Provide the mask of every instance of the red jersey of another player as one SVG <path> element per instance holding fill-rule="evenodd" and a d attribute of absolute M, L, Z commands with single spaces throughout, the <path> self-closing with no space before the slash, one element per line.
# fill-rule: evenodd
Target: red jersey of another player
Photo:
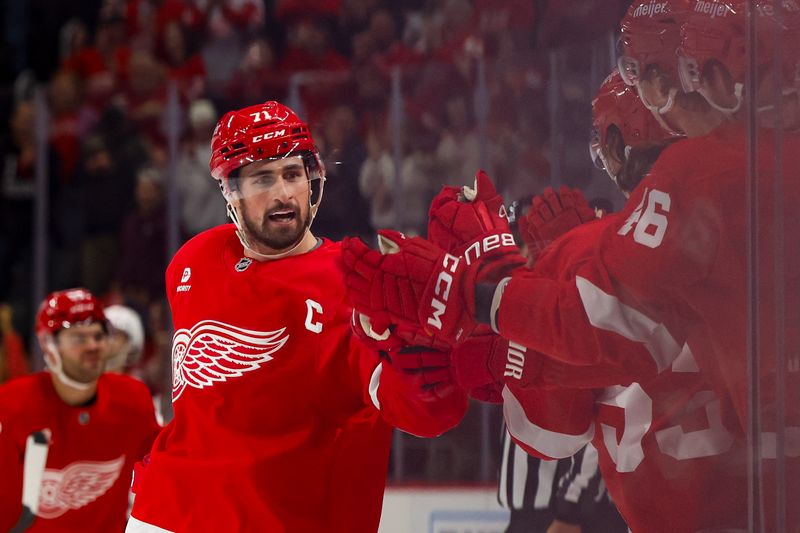
<path fill-rule="evenodd" d="M 561 370 L 562 388 L 553 388 L 554 376 L 540 378 L 549 389 L 533 388 L 518 380 L 507 377 L 504 393 L 504 414 L 510 434 L 529 452 L 545 458 L 568 457 L 591 439 L 597 449 L 604 479 L 617 506 L 633 531 L 692 533 L 705 527 L 742 527 L 745 523 L 746 495 L 745 472 L 737 462 L 745 458 L 744 441 L 726 428 L 727 424 L 736 427 L 736 420 L 724 422 L 722 418 L 725 410 L 685 344 L 658 375 L 650 372 L 653 361 L 651 349 L 634 336 L 601 331 L 593 338 L 614 353 L 614 358 L 605 357 L 593 364 Z M 617 215 L 609 215 L 599 220 L 577 227 L 547 247 L 528 275 L 560 281 L 572 280 L 594 258 L 600 235 L 609 228 L 617 228 L 625 219 Z M 582 347 L 577 339 L 574 345 L 576 350 L 591 349 Z M 564 323 L 565 329 L 580 318 Z"/>
<path fill-rule="evenodd" d="M 375 531 L 379 520 L 390 442 L 390 424 L 420 436 L 435 436 L 457 424 L 467 407 L 464 394 L 454 394 L 439 402 L 422 402 L 404 391 L 405 385 L 390 365 L 385 365 L 352 335 L 340 260 L 340 245 L 326 240 L 309 252 L 262 263 L 247 258 L 231 224 L 206 231 L 184 245 L 167 269 L 167 289 L 174 321 L 173 360 L 173 397 L 175 417 L 158 437 L 137 493 L 132 516 L 142 522 L 175 532 L 262 531 L 278 532 Z"/>
<path fill-rule="evenodd" d="M 0 468 L 3 478 L 0 484 L 0 530 L 7 531 L 15 524 L 22 510 L 23 460 L 27 438 L 32 432 L 42 430 L 49 436 L 49 446 L 37 517 L 28 532 L 122 532 L 125 528 L 133 465 L 147 453 L 158 430 L 150 394 L 144 384 L 126 376 L 106 373 L 99 378 L 95 402 L 85 406 L 71 406 L 63 402 L 54 389 L 51 375 L 45 371 L 7 382 L 0 389 Z"/>

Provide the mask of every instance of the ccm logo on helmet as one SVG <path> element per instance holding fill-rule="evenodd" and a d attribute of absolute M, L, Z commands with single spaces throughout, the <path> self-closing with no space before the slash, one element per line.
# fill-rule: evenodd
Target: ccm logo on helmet
<path fill-rule="evenodd" d="M 253 137 L 252 142 L 259 142 L 263 140 L 267 140 L 280 137 L 285 136 L 287 130 L 281 129 L 282 130 L 277 130 L 259 135 Z"/>
<path fill-rule="evenodd" d="M 453 280 L 452 274 L 455 273 L 460 259 L 450 254 L 445 254 L 442 264 L 444 268 L 439 274 L 435 283 L 434 290 L 434 297 L 431 302 L 431 307 L 434 309 L 432 315 L 427 319 L 427 323 L 438 330 L 442 329 L 441 315 L 446 311 L 446 305 Z"/>
<path fill-rule="evenodd" d="M 464 254 L 465 261 L 469 266 L 474 261 L 481 257 L 481 255 L 487 253 L 492 250 L 502 247 L 516 247 L 513 236 L 509 233 L 490 235 L 474 243 L 468 247 Z"/>
<path fill-rule="evenodd" d="M 642 17 L 646 16 L 651 18 L 655 15 L 662 14 L 667 14 L 669 11 L 667 6 L 667 2 L 657 2 L 657 0 L 653 0 L 648 4 L 643 4 L 638 6 L 633 13 L 633 17 Z"/>
<path fill-rule="evenodd" d="M 719 4 L 710 1 L 698 0 L 695 5 L 694 11 L 698 13 L 710 15 L 711 20 L 717 17 L 726 17 L 730 8 L 724 4 Z"/>

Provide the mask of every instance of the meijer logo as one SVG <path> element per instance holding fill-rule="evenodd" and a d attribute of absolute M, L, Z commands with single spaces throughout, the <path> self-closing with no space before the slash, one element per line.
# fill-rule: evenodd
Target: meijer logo
<path fill-rule="evenodd" d="M 667 2 L 659 2 L 656 0 L 651 0 L 650 4 L 641 4 L 633 11 L 633 17 L 644 17 L 646 16 L 651 18 L 656 15 L 661 14 L 668 14 L 669 12 Z"/>
<path fill-rule="evenodd" d="M 711 19 L 719 17 L 726 17 L 730 9 L 726 4 L 703 0 L 698 0 L 695 4 L 694 12 L 709 15 Z"/>

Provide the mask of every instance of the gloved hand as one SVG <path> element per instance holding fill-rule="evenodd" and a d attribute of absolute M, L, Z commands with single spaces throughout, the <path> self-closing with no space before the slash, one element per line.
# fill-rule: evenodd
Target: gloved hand
<path fill-rule="evenodd" d="M 502 382 L 496 381 L 488 370 L 486 358 L 499 353 L 501 358 L 497 360 L 501 365 L 506 351 L 507 343 L 485 326 L 478 326 L 479 334 L 471 336 L 464 344 L 455 349 L 456 359 L 450 355 L 450 346 L 435 335 L 429 335 L 418 327 L 407 324 L 397 325 L 393 324 L 381 331 L 374 331 L 370 318 L 354 310 L 352 328 L 358 338 L 402 374 L 404 379 L 413 381 L 412 386 L 420 392 L 422 399 L 427 401 L 441 398 L 452 391 L 456 386 L 468 392 L 469 396 L 481 401 L 491 403 L 502 403 Z"/>
<path fill-rule="evenodd" d="M 470 261 L 476 259 L 487 245 L 491 247 L 498 243 L 504 243 L 504 254 L 495 254 L 495 259 L 490 263 L 486 263 L 482 277 L 485 281 L 499 281 L 515 268 L 526 262 L 513 242 L 503 201 L 486 173 L 481 170 L 476 173 L 474 188 L 466 186 L 460 188 L 447 186 L 434 198 L 429 209 L 428 240 L 444 250 L 456 256 L 463 256 Z"/>
<path fill-rule="evenodd" d="M 409 381 L 423 401 L 437 401 L 447 396 L 457 389 L 452 371 L 450 353 L 442 352 L 419 346 L 406 346 L 389 354 L 389 364 L 403 375 L 403 378 Z"/>
<path fill-rule="evenodd" d="M 422 238 L 406 238 L 396 231 L 384 230 L 379 233 L 380 246 L 387 254 L 371 249 L 359 239 L 345 239 L 342 244 L 345 278 L 348 294 L 356 310 L 368 316 L 379 325 L 400 324 L 415 325 L 451 344 L 467 337 L 477 324 L 474 315 L 474 294 L 480 268 L 484 260 L 490 260 L 498 247 L 487 251 L 469 266 L 466 261 L 446 253 Z"/>
<path fill-rule="evenodd" d="M 351 326 L 357 337 L 373 351 L 378 353 L 383 360 L 390 365 L 423 401 L 434 401 L 443 398 L 454 391 L 456 387 L 452 372 L 449 345 L 441 341 L 435 336 L 428 335 L 418 327 L 407 324 L 401 325 L 391 325 L 383 331 L 377 331 L 372 328 L 371 320 L 365 315 L 354 310 Z"/>
<path fill-rule="evenodd" d="M 527 215 L 520 218 L 519 223 L 520 233 L 529 250 L 529 257 L 532 262 L 541 254 L 545 247 L 562 235 L 581 224 L 596 219 L 596 213 L 590 206 L 579 189 L 570 189 L 563 185 L 557 194 L 550 186 L 540 195 L 533 198 L 531 208 Z"/>

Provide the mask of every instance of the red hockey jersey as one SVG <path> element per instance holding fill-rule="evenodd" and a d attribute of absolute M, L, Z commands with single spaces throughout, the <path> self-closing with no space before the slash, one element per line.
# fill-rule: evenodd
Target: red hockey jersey
<path fill-rule="evenodd" d="M 157 438 L 137 494 L 132 515 L 142 522 L 175 532 L 262 531 L 279 532 L 376 531 L 379 518 L 389 450 L 390 424 L 420 436 L 435 436 L 458 424 L 466 408 L 466 397 L 458 392 L 439 402 L 420 402 L 406 387 L 406 383 L 353 336 L 350 329 L 351 310 L 345 296 L 339 244 L 326 241 L 308 253 L 260 263 L 246 258 L 231 224 L 209 230 L 192 239 L 178 252 L 168 268 L 166 282 L 175 331 L 173 343 L 173 400 L 175 417 Z"/>
<path fill-rule="evenodd" d="M 49 373 L 41 372 L 8 382 L 0 387 L 0 471 L 2 475 L 0 486 L 0 531 L 8 531 L 17 521 L 22 509 L 23 462 L 27 437 L 34 431 L 44 430 L 50 441 L 37 516 L 29 532 L 124 532 L 133 465 L 147 453 L 158 430 L 151 398 L 144 384 L 126 376 L 106 373 L 99 378 L 96 402 L 83 408 L 66 405 L 56 393 Z"/>
<path fill-rule="evenodd" d="M 575 365 L 629 364 L 634 384 L 601 392 L 599 414 L 618 421 L 595 429 L 598 450 L 606 454 L 604 473 L 615 500 L 635 531 L 690 531 L 701 527 L 744 525 L 742 510 L 747 453 L 740 445 L 748 422 L 746 406 L 749 393 L 746 356 L 747 236 L 745 222 L 745 147 L 742 127 L 724 127 L 708 137 L 679 142 L 666 150 L 615 222 L 593 236 L 595 244 L 586 243 L 583 265 L 578 257 L 572 280 L 539 278 L 533 273 L 515 275 L 506 287 L 497 317 L 501 334 L 517 342 Z M 792 239 L 798 232 L 796 174 L 799 167 L 796 135 L 784 145 L 785 165 L 779 195 L 773 183 L 760 183 L 759 225 L 761 244 L 759 288 L 761 300 L 762 416 L 765 424 L 761 439 L 768 507 L 767 523 L 771 523 L 774 491 L 769 488 L 775 480 L 775 345 L 779 286 L 796 287 L 799 273 L 798 250 Z M 786 325 L 781 328 L 788 357 L 786 432 L 789 501 L 797 497 L 797 373 L 791 370 L 797 349 L 798 299 L 792 294 L 782 302 Z M 679 438 L 678 449 L 685 448 L 683 434 L 693 435 L 689 458 L 700 450 L 721 452 L 673 465 L 659 458 L 666 453 L 657 436 L 684 413 L 707 420 L 684 423 L 670 433 Z M 768 132 L 761 132 L 759 180 L 773 180 L 775 144 Z M 615 474 L 620 463 L 612 459 L 626 447 L 636 452 L 633 472 Z M 779 217 L 772 216 L 778 207 L 789 216 L 783 222 L 786 239 L 776 240 Z M 694 487 L 716 494 L 714 504 L 699 508 L 703 493 Z M 675 375 L 675 364 L 696 369 L 688 375 Z M 776 241 L 782 245 L 783 259 L 775 263 Z M 562 432 L 573 438 L 583 435 L 578 427 Z M 723 453 L 718 445 L 732 438 L 731 449 Z M 714 429 L 712 433 L 689 433 L 688 428 Z M 666 408 L 667 420 L 659 423 L 658 410 Z M 706 483 L 727 480 L 713 491 Z M 626 479 L 641 477 L 626 490 Z M 686 511 L 680 517 L 672 516 L 676 507 Z M 647 486 L 659 486 L 658 494 L 648 492 Z M 573 248 L 570 264 L 575 266 L 577 251 Z M 699 459 L 703 465 L 684 468 Z M 527 412 L 524 398 L 517 403 Z M 659 409 L 660 397 L 669 402 Z M 632 434 L 629 425 L 640 425 Z M 635 513 L 646 513 L 639 522 Z"/>
<path fill-rule="evenodd" d="M 742 445 L 723 424 L 721 402 L 698 369 L 687 346 L 682 346 L 664 369 L 657 369 L 651 346 L 639 338 L 597 327 L 592 338 L 571 338 L 572 325 L 588 321 L 584 307 L 562 309 L 564 339 L 580 356 L 581 365 L 564 367 L 558 376 L 540 376 L 545 387 L 530 388 L 529 383 L 507 377 L 504 393 L 504 414 L 510 434 L 529 452 L 548 459 L 570 456 L 593 438 L 605 481 L 620 512 L 634 532 L 693 532 L 706 527 L 731 527 L 744 524 L 744 517 L 736 512 L 746 508 L 745 473 L 735 461 L 744 457 Z M 526 276 L 526 283 L 534 284 L 534 280 L 575 283 L 575 277 L 595 258 L 597 244 L 604 232 L 625 220 L 618 215 L 609 215 L 600 220 L 579 226 L 549 245 Z M 662 310 L 674 320 L 678 320 L 664 306 Z M 619 327 L 634 324 L 620 319 Z M 532 365 L 545 370 L 553 365 Z M 706 494 L 714 494 L 713 501 L 708 501 Z M 553 387 L 558 378 L 563 387 Z"/>

